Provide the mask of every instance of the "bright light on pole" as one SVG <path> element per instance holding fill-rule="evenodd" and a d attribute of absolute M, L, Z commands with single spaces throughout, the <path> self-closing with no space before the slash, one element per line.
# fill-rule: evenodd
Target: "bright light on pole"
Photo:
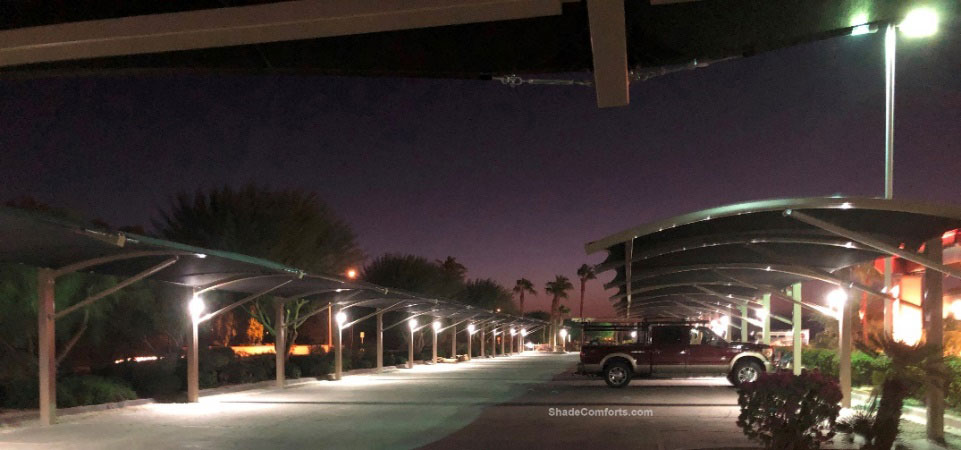
<path fill-rule="evenodd" d="M 194 295 L 191 299 L 188 304 L 188 310 L 193 321 L 197 322 L 202 314 L 206 308 L 205 304 L 202 298 L 198 295 Z"/>
<path fill-rule="evenodd" d="M 755 308 L 755 313 L 758 319 L 765 319 L 767 316 L 767 311 L 763 308 Z"/>
<path fill-rule="evenodd" d="M 476 328 L 474 324 L 472 323 L 470 324 L 469 324 L 467 328 L 469 334 L 474 334 L 476 330 Z"/>
<path fill-rule="evenodd" d="M 338 312 L 335 316 L 335 319 L 339 327 L 343 327 L 347 320 L 347 316 L 346 313 L 342 312 Z"/>
<path fill-rule="evenodd" d="M 442 326 L 441 322 L 439 321 L 435 321 L 432 323 L 432 327 L 435 332 L 439 331 Z"/>
<path fill-rule="evenodd" d="M 829 308 L 835 312 L 839 318 L 843 309 L 848 299 L 847 293 L 842 289 L 838 288 L 830 292 L 827 296 L 827 301 Z"/>
<path fill-rule="evenodd" d="M 510 330 L 509 331 L 511 336 L 513 336 L 517 333 L 516 332 L 515 328 L 510 328 Z"/>
<path fill-rule="evenodd" d="M 559 334 L 562 339 L 562 340 L 566 340 L 568 333 L 567 329 L 562 328 L 559 332 Z"/>
<path fill-rule="evenodd" d="M 346 274 L 347 278 L 352 279 L 356 279 L 358 275 L 358 273 L 356 269 L 351 268 L 346 271 Z"/>
<path fill-rule="evenodd" d="M 418 324 L 418 323 L 417 319 L 411 319 L 408 321 L 408 325 L 410 329 L 412 332 L 417 328 Z"/>
<path fill-rule="evenodd" d="M 919 8 L 909 12 L 903 21 L 898 26 L 903 34 L 908 37 L 928 37 L 937 34 L 939 18 L 937 12 L 930 8 Z"/>
<path fill-rule="evenodd" d="M 630 332 L 630 335 L 632 339 L 636 339 L 638 334 L 636 330 Z"/>

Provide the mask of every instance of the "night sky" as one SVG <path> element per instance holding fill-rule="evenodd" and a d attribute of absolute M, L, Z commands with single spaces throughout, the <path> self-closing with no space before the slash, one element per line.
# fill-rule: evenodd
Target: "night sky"
<path fill-rule="evenodd" d="M 759 198 L 831 195 L 882 195 L 883 185 L 883 75 L 882 34 L 837 38 L 633 84 L 629 108 L 598 110 L 592 89 L 581 87 L 505 87 L 495 82 L 374 78 L 337 78 L 302 76 L 170 75 L 0 81 L 0 201 L 26 195 L 119 225 L 148 224 L 176 191 L 250 182 L 316 191 L 353 225 L 368 256 L 403 251 L 439 259 L 452 254 L 468 267 L 470 277 L 491 277 L 510 287 L 519 276 L 532 279 L 539 289 L 556 273 L 574 278 L 579 264 L 601 262 L 604 254 L 584 255 L 583 244 L 637 224 L 698 209 Z M 918 41 L 901 40 L 898 56 L 895 196 L 907 199 L 961 203 L 961 34 L 944 29 L 937 37 Z M 607 272 L 588 289 L 587 314 L 598 316 L 612 313 L 600 285 L 613 276 Z M 549 309 L 549 297 L 541 292 L 532 307 Z M 568 303 L 576 313 L 576 289 Z"/>

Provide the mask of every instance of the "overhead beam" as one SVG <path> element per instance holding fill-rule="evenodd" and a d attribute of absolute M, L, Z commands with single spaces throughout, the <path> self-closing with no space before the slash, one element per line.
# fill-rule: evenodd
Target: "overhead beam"
<path fill-rule="evenodd" d="M 784 215 L 840 236 L 845 237 L 893 256 L 897 256 L 925 267 L 956 278 L 961 279 L 961 270 L 956 269 L 945 265 L 932 259 L 912 251 L 904 250 L 862 233 L 847 229 L 798 211 L 789 209 L 784 211 Z"/>
<path fill-rule="evenodd" d="M 94 302 L 110 295 L 134 283 L 150 276 L 172 265 L 178 261 L 178 257 L 175 256 L 145 270 L 120 282 L 114 286 L 98 293 L 94 294 L 79 302 L 55 314 L 55 319 L 58 319 L 70 313 L 86 306 Z"/>
<path fill-rule="evenodd" d="M 197 322 L 200 323 L 207 321 L 217 316 L 225 313 L 237 307 L 254 300 L 292 282 L 294 280 L 288 280 L 253 294 L 247 296 L 224 307 L 216 311 L 210 313 L 198 318 Z M 279 303 L 283 305 L 282 299 Z"/>
<path fill-rule="evenodd" d="M 59 61 L 243 45 L 463 24 L 558 15 L 562 13 L 561 0 L 378 0 L 356 1 L 330 0 L 300 0 L 265 4 L 118 18 L 14 29 L 0 32 L 0 67 Z M 619 19 L 621 46 L 624 46 L 624 21 L 622 5 Z M 622 0 L 605 0 L 605 3 L 622 3 Z"/>
<path fill-rule="evenodd" d="M 624 0 L 587 0 L 587 5 L 593 58 L 594 82 L 598 107 L 610 107 L 625 106 L 629 104 L 629 77 L 627 63 L 626 25 L 624 6 Z"/>

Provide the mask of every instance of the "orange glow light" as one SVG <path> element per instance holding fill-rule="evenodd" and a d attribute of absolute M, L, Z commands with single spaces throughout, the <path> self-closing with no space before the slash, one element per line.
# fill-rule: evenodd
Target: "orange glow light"
<path fill-rule="evenodd" d="M 346 273 L 347 278 L 352 279 L 356 279 L 358 275 L 358 272 L 354 269 L 348 269 Z"/>

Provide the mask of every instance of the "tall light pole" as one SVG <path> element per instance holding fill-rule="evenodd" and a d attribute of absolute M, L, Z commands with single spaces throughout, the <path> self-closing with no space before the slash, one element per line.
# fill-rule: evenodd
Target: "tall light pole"
<path fill-rule="evenodd" d="M 885 154 L 884 199 L 893 199 L 894 134 L 895 118 L 895 92 L 896 58 L 898 27 L 906 37 L 926 37 L 934 35 L 937 31 L 938 25 L 938 14 L 931 8 L 919 8 L 909 12 L 900 24 L 888 23 L 885 28 L 884 43 L 885 65 Z M 884 319 L 883 326 L 885 334 L 889 336 L 893 335 L 893 299 L 886 299 L 884 305 Z M 871 32 L 871 26 L 866 23 L 868 15 L 860 14 L 852 19 L 852 35 L 858 35 Z M 893 277 L 893 258 L 888 257 L 884 259 L 884 284 L 886 293 L 892 289 Z"/>

